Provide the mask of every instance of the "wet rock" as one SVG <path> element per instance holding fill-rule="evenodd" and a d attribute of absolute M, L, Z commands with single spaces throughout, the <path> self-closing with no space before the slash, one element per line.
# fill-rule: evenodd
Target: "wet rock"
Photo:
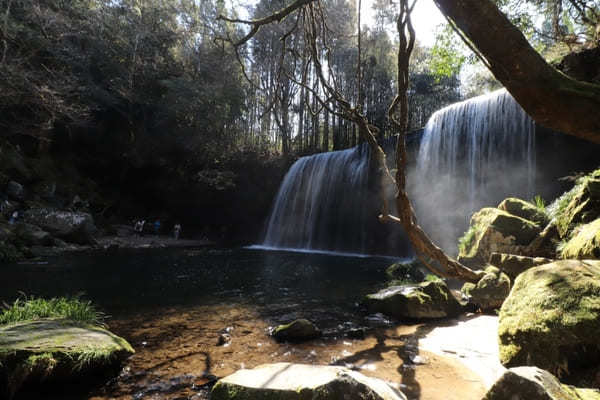
<path fill-rule="evenodd" d="M 561 384 L 558 379 L 549 372 L 535 367 L 520 367 L 507 370 L 494 384 L 487 393 L 483 400 L 584 400 L 600 400 L 600 391 L 593 389 L 582 389 L 571 386 Z"/>
<path fill-rule="evenodd" d="M 80 323 L 64 320 L 50 320 L 44 320 L 23 322 L 0 327 L 0 388 L 0 394 L 9 398 L 26 382 L 33 384 L 43 381 L 76 381 L 90 375 L 100 376 L 113 373 L 117 375 L 119 371 L 119 364 L 135 352 L 130 345 L 123 339 L 102 328 L 95 326 L 84 326 Z"/>
<path fill-rule="evenodd" d="M 507 198 L 500 203 L 497 208 L 511 214 L 536 223 L 542 227 L 546 226 L 549 222 L 549 219 L 545 212 L 542 211 L 532 203 L 516 198 Z"/>
<path fill-rule="evenodd" d="M 532 267 L 549 263 L 553 261 L 552 259 L 541 257 L 529 257 L 503 253 L 493 253 L 490 257 L 489 263 L 498 268 L 504 273 L 513 281 L 521 273 Z"/>
<path fill-rule="evenodd" d="M 272 336 L 279 341 L 302 341 L 314 339 L 321 336 L 321 332 L 313 323 L 306 319 L 298 319 L 288 324 L 280 325 L 273 330 Z"/>
<path fill-rule="evenodd" d="M 374 294 L 367 295 L 364 301 L 365 305 L 370 312 L 380 312 L 393 317 L 401 319 L 420 319 L 443 318 L 456 316 L 462 312 L 462 306 L 452 294 L 444 282 L 440 280 L 436 281 L 423 282 L 415 285 L 408 285 L 392 286 L 382 290 Z"/>
<path fill-rule="evenodd" d="M 508 297 L 510 290 L 510 278 L 493 265 L 485 269 L 485 274 L 476 284 L 470 283 L 465 283 L 460 292 L 467 298 L 470 303 L 475 305 L 484 311 L 488 311 L 500 308 L 505 299 Z"/>
<path fill-rule="evenodd" d="M 302 400 L 329 400 L 352 399 L 377 400 L 398 400 L 407 398 L 401 392 L 392 388 L 383 381 L 365 376 L 357 372 L 343 367 L 310 365 L 283 363 L 261 365 L 251 370 L 242 369 L 233 374 L 218 381 L 211 391 L 211 400 L 251 400 L 255 399 Z"/>
<path fill-rule="evenodd" d="M 20 223 L 16 225 L 15 232 L 18 238 L 22 240 L 26 245 L 31 246 L 49 246 L 53 245 L 53 238 L 49 233 L 42 230 L 37 226 L 30 224 L 24 223 Z"/>
<path fill-rule="evenodd" d="M 483 208 L 472 216 L 469 231 L 460 239 L 458 261 L 474 268 L 480 268 L 486 264 L 492 253 L 497 252 L 526 255 L 527 246 L 539 235 L 542 230 L 538 224 L 495 208 Z"/>
<path fill-rule="evenodd" d="M 600 331 L 600 261 L 563 260 L 532 268 L 519 275 L 515 281 L 513 289 L 501 308 L 498 328 L 501 361 L 506 367 L 525 366 L 535 366 L 547 370 L 560 377 L 567 375 L 578 369 L 600 364 L 600 343 L 597 338 Z"/>
<path fill-rule="evenodd" d="M 561 257 L 564 258 L 589 259 L 600 259 L 600 218 L 599 218 L 592 222 L 578 227 L 573 231 L 571 239 L 561 248 Z"/>
<path fill-rule="evenodd" d="M 78 244 L 95 244 L 96 241 L 93 235 L 97 232 L 92 216 L 87 213 L 78 212 L 60 211 L 49 209 L 38 208 L 27 210 L 24 214 L 25 221 L 38 226 L 42 229 L 57 237 L 66 241 Z"/>
<path fill-rule="evenodd" d="M 24 187 L 20 184 L 14 181 L 11 181 L 7 184 L 6 189 L 6 194 L 12 199 L 16 201 L 23 201 L 25 198 L 25 192 Z"/>

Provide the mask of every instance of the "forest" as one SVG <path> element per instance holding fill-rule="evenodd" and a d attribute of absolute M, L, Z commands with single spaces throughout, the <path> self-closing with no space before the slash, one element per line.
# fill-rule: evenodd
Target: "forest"
<path fill-rule="evenodd" d="M 600 348 L 594 339 L 600 328 L 600 2 L 585 0 L 0 0 L 0 274 L 0 399 L 341 399 L 600 399 Z"/>

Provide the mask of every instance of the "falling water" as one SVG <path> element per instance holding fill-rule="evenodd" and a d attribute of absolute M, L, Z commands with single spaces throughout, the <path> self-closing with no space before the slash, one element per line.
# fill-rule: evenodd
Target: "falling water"
<path fill-rule="evenodd" d="M 369 161 L 367 146 L 363 145 L 351 149 L 318 154 L 301 158 L 294 163 L 281 184 L 273 209 L 269 218 L 263 246 L 267 247 L 303 250 L 314 250 L 365 253 L 367 238 L 367 231 L 365 227 L 367 216 Z"/>
<path fill-rule="evenodd" d="M 500 90 L 492 93 L 449 106 L 434 113 L 426 125 L 417 159 L 416 171 L 411 176 L 411 194 L 421 223 L 447 251 L 456 251 L 457 238 L 466 228 L 471 214 L 483 206 L 496 206 L 504 197 L 515 196 L 530 199 L 534 196 L 535 172 L 535 124 L 506 90 Z"/>

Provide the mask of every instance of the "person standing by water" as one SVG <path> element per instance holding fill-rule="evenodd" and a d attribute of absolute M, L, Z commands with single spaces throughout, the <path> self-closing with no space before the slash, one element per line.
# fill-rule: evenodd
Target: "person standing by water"
<path fill-rule="evenodd" d="M 177 222 L 174 226 L 173 231 L 174 237 L 177 241 L 178 240 L 180 235 L 181 229 L 181 225 L 178 223 Z"/>

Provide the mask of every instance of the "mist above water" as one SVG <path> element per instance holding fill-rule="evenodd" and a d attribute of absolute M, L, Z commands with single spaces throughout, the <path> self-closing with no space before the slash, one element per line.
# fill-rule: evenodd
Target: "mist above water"
<path fill-rule="evenodd" d="M 532 199 L 535 186 L 535 128 L 533 120 L 528 116 L 506 90 L 499 90 L 489 94 L 451 105 L 434 113 L 427 124 L 421 141 L 415 169 L 409 173 L 409 192 L 420 223 L 428 234 L 448 252 L 456 254 L 458 238 L 467 228 L 472 213 L 485 206 L 497 206 L 500 201 L 509 196 Z"/>

